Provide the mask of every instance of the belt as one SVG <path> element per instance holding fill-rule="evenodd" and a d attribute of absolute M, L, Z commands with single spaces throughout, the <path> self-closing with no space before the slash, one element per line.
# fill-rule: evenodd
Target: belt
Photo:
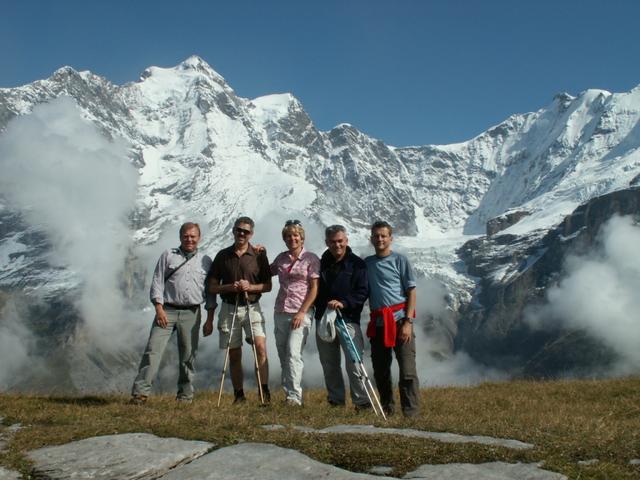
<path fill-rule="evenodd" d="M 199 309 L 201 305 L 178 305 L 170 303 L 166 303 L 165 302 L 164 307 L 168 307 L 175 310 L 188 310 L 195 311 Z"/>

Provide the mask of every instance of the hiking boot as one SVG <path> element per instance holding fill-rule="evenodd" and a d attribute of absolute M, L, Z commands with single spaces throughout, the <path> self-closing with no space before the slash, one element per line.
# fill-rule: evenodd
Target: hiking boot
<path fill-rule="evenodd" d="M 238 390 L 234 391 L 234 399 L 233 404 L 240 404 L 246 401 L 246 397 L 245 397 L 243 389 Z"/>
<path fill-rule="evenodd" d="M 262 385 L 262 391 L 264 403 L 266 406 L 266 404 L 270 404 L 271 398 L 269 387 L 266 385 Z"/>
<path fill-rule="evenodd" d="M 287 398 L 285 401 L 285 404 L 290 407 L 302 407 L 302 403 L 299 401 L 295 399 L 291 398 Z"/>
<path fill-rule="evenodd" d="M 361 405 L 356 404 L 355 407 L 355 411 L 358 412 L 370 411 L 372 408 L 372 407 L 371 403 L 366 403 L 364 404 L 359 404 Z"/>
<path fill-rule="evenodd" d="M 403 410 L 403 416 L 410 418 L 417 417 L 421 414 L 420 413 L 419 409 L 407 409 Z"/>
<path fill-rule="evenodd" d="M 183 404 L 190 404 L 194 401 L 193 400 L 192 398 L 182 397 L 176 397 L 176 402 Z"/>
<path fill-rule="evenodd" d="M 341 402 L 343 403 L 333 400 L 328 400 L 328 404 L 332 407 L 344 407 L 345 405 L 345 403 Z"/>
<path fill-rule="evenodd" d="M 395 412 L 395 409 L 393 405 L 385 405 L 382 407 L 384 412 L 387 417 L 393 416 Z"/>
<path fill-rule="evenodd" d="M 132 395 L 132 396 L 128 403 L 132 405 L 144 405 L 146 402 L 148 397 L 143 395 Z"/>

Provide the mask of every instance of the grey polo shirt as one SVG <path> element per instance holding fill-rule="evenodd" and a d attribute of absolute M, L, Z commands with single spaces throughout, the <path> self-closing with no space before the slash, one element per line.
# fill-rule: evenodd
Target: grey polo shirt
<path fill-rule="evenodd" d="M 216 299 L 214 294 L 206 292 L 205 283 L 212 261 L 209 256 L 197 251 L 189 261 L 177 270 L 176 270 L 187 258 L 180 248 L 173 248 L 163 252 L 158 261 L 152 279 L 150 293 L 150 302 L 163 304 L 168 303 L 181 306 L 192 306 L 204 303 L 206 309 L 214 309 L 216 305 Z M 168 275 L 175 270 L 174 274 L 165 282 Z"/>

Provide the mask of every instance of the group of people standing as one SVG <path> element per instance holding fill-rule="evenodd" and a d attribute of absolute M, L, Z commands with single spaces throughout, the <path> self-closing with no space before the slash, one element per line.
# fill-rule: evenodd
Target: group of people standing
<path fill-rule="evenodd" d="M 270 264 L 264 247 L 250 243 L 255 225 L 250 217 L 240 217 L 233 224 L 234 243 L 218 252 L 213 260 L 196 249 L 200 238 L 199 225 L 185 222 L 180 229 L 180 247 L 168 250 L 161 255 L 154 272 L 150 295 L 156 313 L 149 338 L 132 391 L 132 403 L 143 404 L 149 395 L 165 348 L 173 330 L 177 333 L 179 357 L 178 401 L 192 402 L 194 366 L 199 334 L 201 303 L 205 305 L 207 316 L 203 326 L 203 336 L 213 333 L 217 295 L 221 300 L 218 322 L 220 348 L 227 350 L 235 403 L 244 402 L 242 359 L 242 336 L 252 345 L 261 398 L 267 404 L 271 398 L 268 382 L 269 374 L 266 346 L 266 321 L 259 302 L 261 295 L 272 290 L 271 278 L 277 274 L 280 286 L 274 306 L 274 335 L 281 367 L 281 382 L 287 404 L 302 405 L 303 351 L 314 321 L 319 322 L 327 313 L 338 312 L 345 323 L 347 331 L 361 358 L 364 348 L 364 339 L 360 324 L 364 303 L 369 300 L 370 318 L 365 331 L 370 340 L 374 376 L 382 407 L 387 416 L 395 411 L 391 371 L 393 353 L 398 363 L 401 410 L 406 417 L 419 415 L 419 385 L 416 366 L 415 334 L 413 327 L 416 305 L 416 278 L 408 258 L 391 250 L 393 229 L 387 222 L 375 222 L 371 228 L 371 241 L 376 253 L 363 260 L 350 250 L 347 229 L 339 224 L 325 228 L 326 250 L 320 258 L 304 248 L 305 230 L 299 220 L 287 220 L 281 232 L 286 249 Z M 330 406 L 343 406 L 347 403 L 341 363 L 343 350 L 351 400 L 357 411 L 372 408 L 371 401 L 354 363 L 349 360 L 345 338 L 340 335 L 327 339 L 316 330 L 316 341 Z"/>

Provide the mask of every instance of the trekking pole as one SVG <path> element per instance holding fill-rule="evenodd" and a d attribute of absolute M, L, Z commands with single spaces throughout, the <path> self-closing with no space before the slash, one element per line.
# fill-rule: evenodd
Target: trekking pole
<path fill-rule="evenodd" d="M 227 344 L 224 362 L 218 397 L 217 406 L 218 408 L 220 405 L 222 392 L 223 390 L 223 385 L 229 358 L 230 345 L 235 321 L 237 315 L 239 300 L 239 296 L 240 295 L 236 294 L 236 301 L 230 329 L 229 334 L 229 338 Z"/>
<path fill-rule="evenodd" d="M 347 329 L 346 324 L 339 309 L 336 309 L 337 314 L 336 319 L 336 327 L 338 331 L 343 338 L 352 361 L 357 366 L 358 374 L 376 416 L 381 415 L 386 422 L 387 419 L 378 397 L 369 378 L 361 357 Z"/>
<path fill-rule="evenodd" d="M 259 368 L 257 353 L 251 320 L 250 311 L 249 312 L 250 304 L 248 294 L 245 290 L 246 312 L 246 317 L 248 318 L 251 341 L 255 364 L 255 367 L 261 403 L 263 405 L 265 404 Z"/>

